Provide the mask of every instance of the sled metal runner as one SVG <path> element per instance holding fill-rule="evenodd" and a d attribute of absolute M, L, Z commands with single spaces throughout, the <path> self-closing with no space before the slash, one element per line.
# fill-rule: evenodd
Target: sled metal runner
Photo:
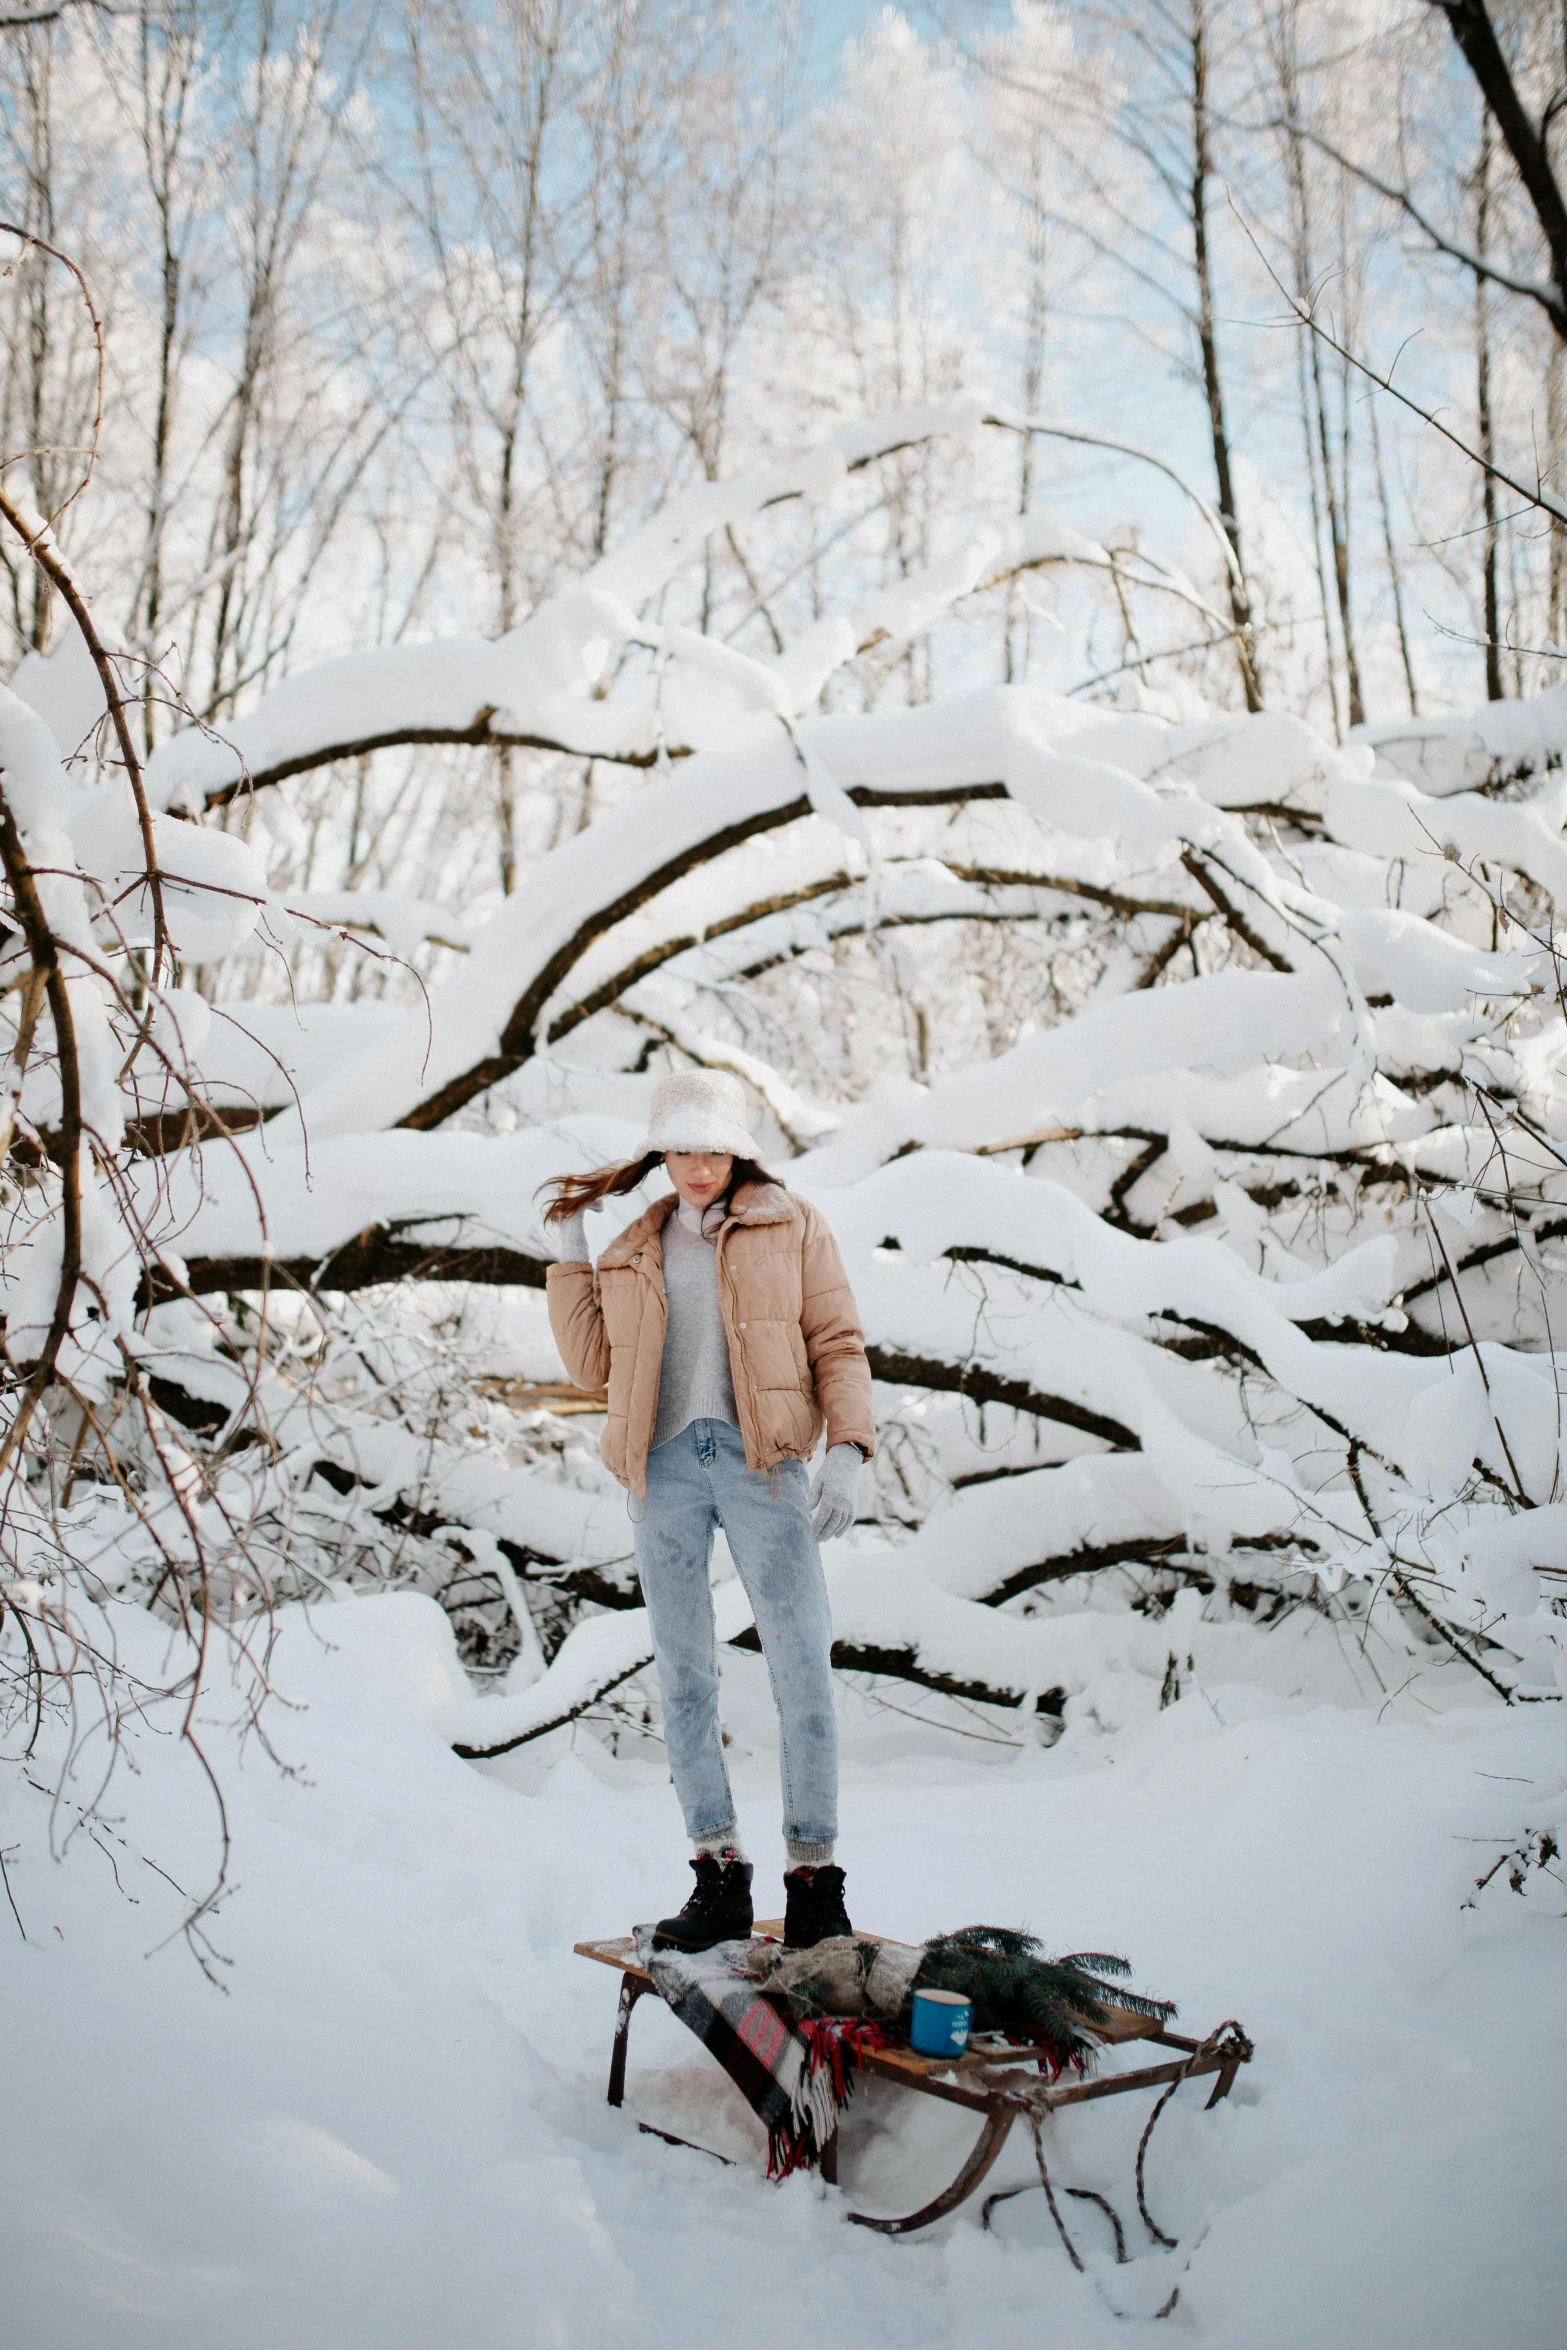
<path fill-rule="evenodd" d="M 932 2058 L 903 2047 L 866 2052 L 859 2068 L 917 2093 L 962 2106 L 983 2117 L 979 2136 L 950 2185 L 914 2212 L 893 2219 L 850 2210 L 852 2222 L 891 2235 L 910 2233 L 936 2222 L 967 2200 L 989 2175 L 1018 2119 L 1122 2094 L 1155 2090 L 1162 2101 L 1186 2079 L 1214 2076 L 1207 2110 L 1228 2096 L 1240 2063 L 1250 2062 L 1251 2044 L 1237 2031 L 1198 2041 L 1172 2031 L 1155 2019 L 1113 2006 L 1095 2036 L 1109 2046 L 1141 2041 L 1178 2052 L 1166 2060 L 1104 2077 L 1047 2079 L 1038 2047 L 995 2035 L 975 2035 L 961 2057 Z M 623 2104 L 630 2023 L 638 2001 L 655 1987 L 629 1936 L 574 1944 L 575 1954 L 619 1970 L 622 1979 L 607 2091 L 610 2105 Z M 838 2135 L 836 2129 L 818 2157 L 821 2175 L 828 2184 L 837 2184 Z M 754 1929 L 759 1938 L 782 1939 L 783 1920 L 763 1920 Z M 681 2146 L 695 2143 L 645 2124 L 649 2133 Z M 889 1938 L 860 1932 L 859 1941 L 882 1941 Z"/>

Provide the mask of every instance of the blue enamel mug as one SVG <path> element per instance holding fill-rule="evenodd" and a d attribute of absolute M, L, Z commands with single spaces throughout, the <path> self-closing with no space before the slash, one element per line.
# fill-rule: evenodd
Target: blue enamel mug
<path fill-rule="evenodd" d="M 962 2054 L 967 2044 L 972 2022 L 972 2002 L 963 1994 L 937 1989 L 916 1989 L 913 1994 L 910 2045 L 917 2052 L 934 2057 L 956 2056 Z"/>

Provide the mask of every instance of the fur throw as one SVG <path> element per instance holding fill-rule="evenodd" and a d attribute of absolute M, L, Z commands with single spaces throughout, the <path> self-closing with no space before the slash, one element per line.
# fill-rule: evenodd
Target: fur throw
<path fill-rule="evenodd" d="M 959 1992 L 973 2004 L 973 2030 L 1036 2043 L 1055 2069 L 1084 2067 L 1112 2006 L 1162 2021 L 1174 2013 L 1171 2003 L 1148 1999 L 1121 1987 L 1130 1963 L 1109 1953 L 1076 1953 L 1052 1960 L 1035 1937 L 1015 1929 L 973 1925 L 917 1946 L 841 1937 L 801 1951 L 753 1943 L 746 1967 L 769 1994 L 783 1993 L 796 2017 L 859 2016 L 907 2030 L 916 1988 Z"/>

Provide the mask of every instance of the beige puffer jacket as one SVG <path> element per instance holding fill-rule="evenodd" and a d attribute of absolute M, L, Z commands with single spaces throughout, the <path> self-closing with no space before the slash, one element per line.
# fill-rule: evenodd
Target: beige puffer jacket
<path fill-rule="evenodd" d="M 769 1470 L 781 1460 L 810 1457 L 825 1425 L 829 1444 L 853 1441 L 869 1458 L 874 1449 L 872 1384 L 857 1310 L 836 1243 L 819 1210 L 776 1185 L 751 1183 L 738 1187 L 716 1241 L 718 1292 L 747 1463 L 754 1470 Z M 662 1227 L 678 1203 L 671 1197 L 659 1200 L 604 1251 L 596 1270 L 586 1263 L 551 1266 L 546 1279 L 551 1328 L 571 1379 L 584 1389 L 608 1385 L 608 1419 L 602 1442 L 603 1460 L 616 1478 L 640 1497 L 646 1493 L 646 1460 L 656 1417 L 667 1316 L 663 1277 Z"/>

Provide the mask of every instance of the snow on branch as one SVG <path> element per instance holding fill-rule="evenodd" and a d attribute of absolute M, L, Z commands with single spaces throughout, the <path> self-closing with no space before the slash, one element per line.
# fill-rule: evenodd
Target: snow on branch
<path fill-rule="evenodd" d="M 1038 513 L 1005 525 L 966 527 L 928 569 L 875 598 L 858 616 L 829 615 L 774 662 L 760 661 L 687 629 L 641 620 L 637 612 L 719 531 L 787 502 L 825 497 L 845 477 L 908 449 L 993 429 L 1091 445 L 1152 466 L 1173 480 L 1201 515 L 1225 564 L 1235 561 L 1220 520 L 1168 463 L 1150 452 L 968 395 L 847 425 L 775 473 L 700 482 L 676 494 L 650 522 L 501 640 L 454 639 L 340 657 L 279 684 L 223 734 L 195 728 L 174 736 L 149 761 L 148 786 L 156 805 L 209 809 L 328 764 L 404 745 L 544 750 L 642 768 L 755 736 L 758 721 L 805 711 L 833 671 L 861 653 L 921 635 L 958 602 L 1046 564 L 1084 565 L 1177 596 L 1227 635 L 1236 632 L 1181 573 L 1143 553 L 1119 558 L 1062 519 Z M 662 666 L 654 680 L 607 696 L 602 686 L 631 645 L 656 653 Z"/>
<path fill-rule="evenodd" d="M 1134 1616 L 1082 1611 L 1028 1622 L 937 1588 L 906 1553 L 832 1556 L 827 1571 L 834 1628 L 833 1661 L 837 1670 L 900 1680 L 951 1697 L 1029 1715 L 1060 1717 L 1072 1699 L 1109 1672 L 1159 1674 L 1167 1662 L 1168 1639 L 1159 1625 Z M 589 1619 L 573 1630 L 544 1675 L 523 1691 L 497 1698 L 476 1698 L 446 1719 L 456 1752 L 468 1758 L 490 1758 L 516 1750 L 593 1711 L 616 1687 L 653 1663 L 644 1610 Z M 752 1614 L 737 1581 L 714 1592 L 719 1640 L 743 1651 L 758 1647 Z M 1199 1629 L 1191 1635 L 1198 1650 L 1205 1645 Z"/>
<path fill-rule="evenodd" d="M 509 637 L 350 657 L 269 691 L 224 746 L 189 728 L 155 754 L 144 817 L 129 773 L 72 785 L 22 702 L 0 707 L 6 804 L 37 786 L 4 859 L 18 936 L 16 1129 L 28 1246 L 8 1256 L 8 1346 L 86 1399 L 81 1444 L 122 1473 L 181 1590 L 218 1555 L 236 1618 L 279 1590 L 414 1573 L 480 1616 L 474 1659 L 522 1640 L 505 1696 L 475 1697 L 451 1732 L 461 1752 L 496 1753 L 584 1718 L 649 1664 L 622 1506 L 558 1410 L 486 1423 L 458 1363 L 437 1397 L 392 1288 L 437 1331 L 441 1284 L 519 1317 L 547 1262 L 534 1196 L 551 1175 L 635 1153 L 655 1054 L 733 1071 L 845 1249 L 885 1419 L 938 1460 L 937 1420 L 972 1461 L 990 1425 L 1030 1431 L 1025 1473 L 954 1492 L 936 1472 L 897 1509 L 901 1548 L 833 1560 L 839 1666 L 1011 1710 L 1056 1713 L 1149 1628 L 1008 1612 L 1023 1597 L 1101 1567 L 1191 1573 L 1263 1552 L 1318 1582 L 1384 1592 L 1506 1695 L 1539 1693 L 1562 1650 L 1507 1523 L 1536 1522 L 1546 1571 L 1560 1470 L 1547 1253 L 1567 1229 L 1567 1126 L 1554 908 L 1567 894 L 1567 695 L 1328 742 L 1281 711 L 1176 723 L 1009 686 L 860 714 L 800 714 L 833 666 L 872 645 L 904 645 L 962 599 L 1047 562 L 1126 570 L 1128 558 L 1047 516 L 952 527 L 929 565 L 763 663 L 640 611 L 725 523 L 810 495 L 900 447 L 1030 421 L 962 401 L 843 430 L 809 461 L 743 482 L 700 483 Z M 169 816 L 377 741 L 546 744 L 647 769 L 600 817 L 545 856 L 487 920 L 375 891 L 268 892 L 258 858 L 216 825 Z M 811 948 L 867 936 L 871 968 L 956 923 L 1022 925 L 1063 963 L 1041 1025 L 1003 1025 L 1004 1048 L 918 1080 L 882 1068 L 847 1102 L 798 1081 L 747 991 L 791 985 Z M 463 950 L 425 1002 L 271 1006 L 120 978 L 147 947 L 215 965 L 296 922 Z M 167 1466 L 138 1488 L 106 1415 L 136 1393 Z M 1137 576 L 1202 604 L 1190 580 L 1142 557 Z M 453 1131 L 492 1094 L 510 1132 Z M 726 1640 L 753 1639 L 737 1586 L 722 1599 Z M 627 647 L 652 655 L 603 690 Z"/>
<path fill-rule="evenodd" d="M 1237 721 L 1187 751 L 1173 729 L 1128 720 L 1120 766 L 1108 759 L 1107 725 L 1085 726 L 1079 711 L 1052 728 L 1019 692 L 1005 689 L 889 716 L 816 720 L 796 730 L 859 809 L 962 804 L 983 793 L 1009 795 L 1042 824 L 1097 850 L 1097 886 L 1136 899 L 1149 869 L 1182 862 L 1236 931 L 1292 976 L 1236 1039 L 1243 1052 L 1297 1053 L 1361 1026 L 1364 995 L 1387 992 L 1416 1012 L 1457 1007 L 1474 994 L 1525 995 L 1544 971 L 1539 955 L 1486 955 L 1417 914 L 1343 904 L 1272 869 L 1225 805 L 1231 767 L 1246 758 L 1255 795 L 1320 813 L 1349 851 L 1386 857 L 1484 859 L 1520 868 L 1545 887 L 1567 889 L 1567 850 L 1536 810 L 1462 794 L 1432 801 L 1406 784 L 1366 780 L 1358 754 L 1260 735 L 1272 771 L 1260 793 L 1255 759 Z M 646 788 L 615 814 L 557 849 L 476 936 L 462 970 L 431 993 L 429 1050 L 416 1064 L 404 1038 L 392 1038 L 306 1098 L 292 1130 L 324 1136 L 400 1124 L 430 1129 L 529 1061 L 566 1013 L 574 972 L 611 932 L 744 843 L 807 819 L 812 812 L 793 744 L 780 732 L 745 753 L 709 753 Z M 1170 1066 L 1170 1026 L 1187 1018 L 1152 991 L 1106 1010 L 1128 1033 L 1114 1058 L 1128 1066 Z M 652 940 L 622 970 L 624 987 L 691 939 L 677 930 L 663 949 Z M 1057 1052 L 1086 1050 L 1072 1030 Z M 1187 903 L 1186 881 L 1163 901 Z"/>

